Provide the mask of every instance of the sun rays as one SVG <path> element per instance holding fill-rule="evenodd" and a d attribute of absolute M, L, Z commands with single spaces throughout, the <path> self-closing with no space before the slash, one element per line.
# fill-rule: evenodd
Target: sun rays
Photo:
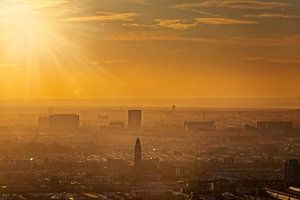
<path fill-rule="evenodd" d="M 299 29 L 300 3 L 292 0 L 267 2 L 263 0 L 252 1 L 238 0 L 231 1 L 215 0 L 184 0 L 180 1 L 134 0 L 0 0 L 0 99 L 97 98 L 116 98 L 211 97 L 287 96 L 292 96 L 299 93 L 299 49 L 300 44 Z"/>
<path fill-rule="evenodd" d="M 82 71 L 86 71 L 88 73 L 92 73 L 96 70 L 99 79 L 107 77 L 114 78 L 98 65 L 91 64 L 86 51 L 81 45 L 80 37 L 74 40 L 72 32 L 78 35 L 80 31 L 84 31 L 85 37 L 94 37 L 82 28 L 78 28 L 79 24 L 64 22 L 64 12 L 59 12 L 52 7 L 65 3 L 64 1 L 54 1 L 57 3 L 51 3 L 51 1 L 13 1 L 8 1 L 6 5 L 1 4 L 4 9 L 0 12 L 1 18 L 0 22 L 1 34 L 1 47 L 6 50 L 1 52 L 2 71 L 5 70 L 6 74 L 1 73 L 2 80 L 9 79 L 9 83 L 21 84 L 25 94 L 29 99 L 31 94 L 30 90 L 39 90 L 37 86 L 51 88 L 42 79 L 50 73 L 64 84 L 68 91 L 73 91 L 73 97 L 78 96 L 81 90 L 80 79 Z"/>

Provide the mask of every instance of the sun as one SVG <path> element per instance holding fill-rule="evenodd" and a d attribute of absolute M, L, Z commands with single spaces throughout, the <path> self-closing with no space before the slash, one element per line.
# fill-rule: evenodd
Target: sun
<path fill-rule="evenodd" d="M 67 22 L 65 19 L 64 13 L 57 10 L 55 6 L 57 2 L 64 2 L 62 1 L 50 1 L 46 0 L 42 1 L 22 1 L 20 0 L 13 4 L 7 4 L 1 12 L 0 10 L 0 28 L 1 30 L 0 39 L 2 47 L 6 50 L 2 52 L 2 61 L 11 62 L 9 61 L 17 62 L 29 68 L 47 66 L 65 68 L 73 66 L 88 65 L 89 61 L 81 44 L 82 42 L 81 38 L 74 39 L 73 33 L 79 33 L 80 31 L 84 31 L 84 27 L 72 22 Z M 87 35 L 86 31 L 85 33 L 81 35 Z"/>
<path fill-rule="evenodd" d="M 86 61 L 77 43 L 69 39 L 69 35 L 65 34 L 62 20 L 56 17 L 54 8 L 53 10 L 48 1 L 44 4 L 40 3 L 43 1 L 14 1 L 18 3 L 7 3 L 0 12 L 0 43 L 3 50 L 0 53 L 0 59 L 2 64 L 0 68 L 6 67 L 6 74 L 1 76 L 2 79 L 10 79 L 6 82 L 24 86 L 28 91 L 32 90 L 32 85 L 42 85 L 46 76 L 49 71 L 57 76 L 62 78 L 67 84 L 77 82 L 73 77 L 67 76 L 65 72 L 68 67 L 81 65 Z M 77 86 L 71 86 L 77 89 Z"/>
<path fill-rule="evenodd" d="M 27 65 L 31 65 L 41 52 L 48 48 L 51 43 L 51 38 L 54 33 L 54 30 L 51 26 L 50 22 L 45 15 L 37 10 L 29 4 L 23 3 L 24 4 L 12 5 L 6 8 L 2 14 L 1 26 L 2 28 L 2 43 L 4 43 L 6 48 L 5 53 L 5 59 L 14 59 L 15 62 L 20 62 Z"/>
<path fill-rule="evenodd" d="M 91 62 L 90 54 L 91 50 L 86 48 L 85 45 L 91 38 L 95 39 L 94 32 L 87 30 L 84 23 L 79 23 L 71 22 L 65 19 L 70 17 L 70 11 L 61 7 L 64 1 L 44 0 L 28 1 L 30 0 L 13 0 L 9 1 L 1 2 L 0 19 L 0 55 L 0 88 L 1 94 L 6 94 L 1 89 L 1 85 L 10 85 L 16 89 L 12 90 L 7 87 L 7 96 L 20 96 L 20 91 L 29 98 L 32 96 L 55 96 L 51 94 L 61 94 L 67 91 L 69 95 L 77 97 L 82 90 L 82 86 L 90 79 L 86 77 L 91 74 L 98 82 L 102 80 L 115 80 L 115 78 L 98 64 L 96 65 Z"/>
<path fill-rule="evenodd" d="M 71 41 L 69 33 L 71 32 L 70 27 L 65 24 L 64 20 L 64 16 L 60 16 L 55 8 L 47 0 L 45 1 L 16 1 L 19 3 L 12 4 L 8 4 L 3 11 L 0 11 L 0 25 L 1 31 L 0 38 L 2 46 L 5 49 L 2 53 L 1 62 L 12 63 L 10 62 L 17 63 L 28 69 L 30 71 L 37 70 L 43 67 L 61 68 L 58 71 L 62 70 L 70 65 L 71 60 L 74 66 L 79 64 L 75 62 L 83 62 L 83 55 L 80 48 L 79 41 Z"/>

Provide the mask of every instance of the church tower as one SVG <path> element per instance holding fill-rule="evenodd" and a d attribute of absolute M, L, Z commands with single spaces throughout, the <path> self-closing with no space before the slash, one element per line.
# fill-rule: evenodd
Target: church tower
<path fill-rule="evenodd" d="M 134 162 L 134 166 L 137 167 L 140 165 L 141 161 L 141 153 L 142 153 L 140 140 L 141 139 L 137 138 L 135 146 Z"/>

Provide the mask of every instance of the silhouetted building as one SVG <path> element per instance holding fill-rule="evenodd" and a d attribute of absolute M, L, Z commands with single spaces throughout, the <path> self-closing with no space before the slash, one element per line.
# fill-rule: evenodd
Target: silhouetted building
<path fill-rule="evenodd" d="M 49 127 L 49 118 L 46 116 L 42 116 L 38 117 L 38 125 L 39 129 L 48 129 Z"/>
<path fill-rule="evenodd" d="M 279 134 L 285 133 L 289 132 L 293 130 L 293 122 L 291 121 L 258 121 L 257 124 L 257 129 L 266 133 Z"/>
<path fill-rule="evenodd" d="M 134 131 L 140 131 L 141 129 L 142 113 L 142 111 L 140 110 L 129 110 L 128 113 L 128 129 Z"/>
<path fill-rule="evenodd" d="M 285 164 L 285 179 L 287 183 L 287 184 L 291 185 L 295 185 L 299 186 L 300 184 L 300 159 L 289 159 L 291 160 L 287 160 Z"/>
<path fill-rule="evenodd" d="M 64 131 L 73 131 L 79 129 L 79 115 L 71 114 L 58 114 L 54 115 L 50 115 L 49 118 L 49 127 L 51 130 Z"/>
<path fill-rule="evenodd" d="M 141 155 L 142 157 L 141 153 L 142 155 L 142 150 L 140 140 L 141 139 L 137 138 L 135 146 L 134 162 L 134 166 L 136 167 L 140 166 L 142 160 Z"/>
<path fill-rule="evenodd" d="M 213 121 L 204 121 L 194 122 L 190 122 L 186 121 L 184 124 L 184 129 L 189 132 L 204 131 L 213 130 L 217 127 L 215 127 L 215 122 Z"/>

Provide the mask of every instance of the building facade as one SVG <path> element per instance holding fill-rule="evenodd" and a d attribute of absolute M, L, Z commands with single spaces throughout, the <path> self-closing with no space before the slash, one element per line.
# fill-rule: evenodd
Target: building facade
<path fill-rule="evenodd" d="M 279 134 L 287 133 L 293 130 L 293 122 L 291 121 L 258 121 L 257 124 L 257 129 L 264 132 L 264 133 Z"/>
<path fill-rule="evenodd" d="M 215 122 L 213 121 L 197 121 L 191 122 L 187 121 L 184 123 L 184 127 L 185 131 L 191 132 L 204 131 L 210 131 L 216 129 Z"/>
<path fill-rule="evenodd" d="M 296 186 L 300 186 L 300 159 L 289 159 L 291 160 L 287 160 L 285 164 L 285 179 L 288 185 Z"/>
<path fill-rule="evenodd" d="M 128 113 L 128 129 L 132 131 L 136 131 L 137 132 L 141 130 L 142 120 L 142 111 L 140 110 L 129 110 Z"/>
<path fill-rule="evenodd" d="M 79 129 L 79 115 L 71 114 L 58 114 L 54 115 L 50 115 L 49 118 L 49 127 L 51 130 L 62 131 L 74 131 Z"/>

